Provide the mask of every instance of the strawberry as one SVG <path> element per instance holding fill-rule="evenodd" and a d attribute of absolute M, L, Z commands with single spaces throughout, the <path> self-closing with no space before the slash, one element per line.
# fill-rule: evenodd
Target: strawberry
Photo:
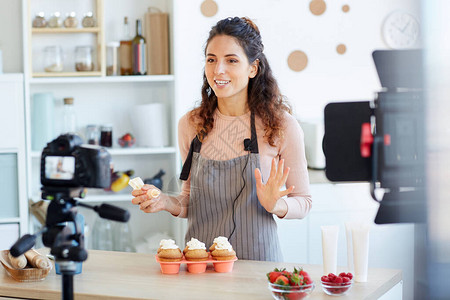
<path fill-rule="evenodd" d="M 304 283 L 306 285 L 308 285 L 312 283 L 312 281 L 310 277 L 309 278 L 309 274 L 308 276 L 304 276 L 303 284 Z"/>
<path fill-rule="evenodd" d="M 293 286 L 297 286 L 302 285 L 303 281 L 302 283 L 301 278 L 297 273 L 293 273 L 290 277 L 289 279 L 290 281 L 290 285 Z"/>
<path fill-rule="evenodd" d="M 299 273 L 301 275 L 305 277 L 305 276 L 309 276 L 307 272 L 302 269 L 301 269 Z"/>
<path fill-rule="evenodd" d="M 344 283 L 343 282 L 343 281 L 342 277 L 335 277 L 337 278 L 333 281 L 338 284 Z"/>
<path fill-rule="evenodd" d="M 347 276 L 348 278 L 352 279 L 353 278 L 353 274 L 349 272 L 348 271 Z"/>
<path fill-rule="evenodd" d="M 267 273 L 267 276 L 270 282 L 273 283 L 274 283 L 277 278 L 277 277 L 281 275 L 281 272 L 273 271 L 269 273 Z"/>
<path fill-rule="evenodd" d="M 282 285 L 289 285 L 289 280 L 286 276 L 282 275 L 280 275 L 276 278 L 275 283 L 275 284 Z"/>
<path fill-rule="evenodd" d="M 325 282 L 329 282 L 329 280 L 328 276 L 325 275 L 321 277 L 321 281 Z"/>
<path fill-rule="evenodd" d="M 308 295 L 305 293 L 301 292 L 299 293 L 293 293 L 285 294 L 286 299 L 293 300 L 299 300 L 304 298 Z"/>

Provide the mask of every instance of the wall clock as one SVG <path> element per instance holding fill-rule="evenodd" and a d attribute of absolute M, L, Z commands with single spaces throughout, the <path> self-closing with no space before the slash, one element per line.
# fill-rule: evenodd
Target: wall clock
<path fill-rule="evenodd" d="M 383 23 L 382 28 L 382 33 L 383 39 L 387 46 L 393 49 L 400 49 L 409 48 L 413 47 L 417 45 L 419 40 L 419 23 L 417 19 L 412 15 L 406 12 L 402 11 L 394 11 L 386 17 Z"/>

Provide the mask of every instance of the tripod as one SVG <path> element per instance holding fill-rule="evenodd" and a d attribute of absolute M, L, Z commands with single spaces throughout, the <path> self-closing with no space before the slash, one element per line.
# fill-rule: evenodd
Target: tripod
<path fill-rule="evenodd" d="M 42 198 L 51 200 L 47 210 L 46 224 L 39 232 L 33 235 L 27 234 L 22 237 L 11 247 L 10 252 L 12 256 L 17 257 L 24 253 L 33 247 L 38 235 L 42 234 L 42 241 L 45 246 L 51 248 L 50 253 L 55 257 L 55 262 L 59 264 L 62 277 L 62 300 L 73 300 L 73 279 L 76 269 L 76 262 L 84 262 L 88 256 L 87 250 L 85 249 L 84 236 L 79 226 L 76 222 L 77 209 L 76 206 L 82 206 L 96 211 L 100 217 L 121 222 L 127 222 L 130 217 L 129 211 L 107 204 L 102 204 L 99 206 L 93 206 L 85 204 L 74 199 L 75 197 L 82 198 L 85 196 L 85 189 L 80 187 L 75 188 L 55 187 L 43 186 Z M 73 222 L 75 230 L 75 234 L 70 227 L 63 225 L 66 222 Z"/>

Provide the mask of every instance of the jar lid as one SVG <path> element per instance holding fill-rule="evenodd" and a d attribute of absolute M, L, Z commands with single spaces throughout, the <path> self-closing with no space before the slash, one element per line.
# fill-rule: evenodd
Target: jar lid
<path fill-rule="evenodd" d="M 64 98 L 64 104 L 73 104 L 74 100 L 74 98 L 72 97 L 66 97 L 68 98 Z"/>
<path fill-rule="evenodd" d="M 105 124 L 101 126 L 101 130 L 104 131 L 111 131 L 113 126 L 112 124 Z"/>

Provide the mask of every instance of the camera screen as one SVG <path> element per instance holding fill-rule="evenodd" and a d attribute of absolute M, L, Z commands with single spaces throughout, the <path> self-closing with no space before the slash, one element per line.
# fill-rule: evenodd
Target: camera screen
<path fill-rule="evenodd" d="M 46 156 L 45 159 L 45 176 L 47 179 L 66 180 L 73 180 L 75 173 L 75 157 L 71 156 Z"/>

